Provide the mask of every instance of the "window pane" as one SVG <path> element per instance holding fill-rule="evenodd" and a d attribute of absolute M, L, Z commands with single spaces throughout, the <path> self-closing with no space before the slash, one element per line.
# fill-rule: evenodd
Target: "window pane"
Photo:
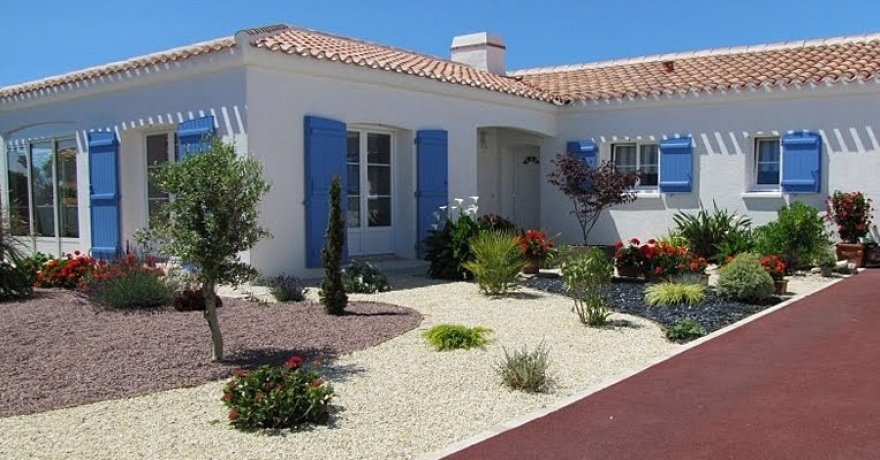
<path fill-rule="evenodd" d="M 16 147 L 9 146 L 7 153 L 7 157 L 9 196 L 9 206 L 11 218 L 10 225 L 13 235 L 22 236 L 30 234 L 30 217 L 29 190 L 27 173 L 28 165 L 26 148 L 24 146 Z"/>
<path fill-rule="evenodd" d="M 32 144 L 31 149 L 31 168 L 34 207 L 35 207 L 35 217 L 34 228 L 36 236 L 55 236 L 55 218 L 53 176 L 53 147 L 51 142 Z"/>
<path fill-rule="evenodd" d="M 371 196 L 376 195 L 391 195 L 391 175 L 389 166 L 369 166 L 368 171 L 369 193 Z"/>
<path fill-rule="evenodd" d="M 640 145 L 639 162 L 639 171 L 640 173 L 639 186 L 658 186 L 658 174 L 659 170 L 658 165 L 658 161 L 659 153 L 657 145 Z"/>
<path fill-rule="evenodd" d="M 360 159 L 360 134 L 357 132 L 347 132 L 347 161 L 350 163 L 359 163 Z"/>
<path fill-rule="evenodd" d="M 658 145 L 641 145 L 640 148 L 640 166 L 643 168 L 650 166 L 656 167 L 658 160 Z"/>
<path fill-rule="evenodd" d="M 369 133 L 368 136 L 368 163 L 385 164 L 390 164 L 391 150 L 391 136 L 387 134 Z"/>
<path fill-rule="evenodd" d="M 630 171 L 636 168 L 636 145 L 616 145 L 613 149 L 613 157 L 614 163 L 618 170 L 625 171 Z"/>
<path fill-rule="evenodd" d="M 360 169 L 358 164 L 348 164 L 347 169 L 348 195 L 356 195 L 360 193 Z"/>
<path fill-rule="evenodd" d="M 60 231 L 62 237 L 79 238 L 79 232 L 76 159 L 77 151 L 75 139 L 66 139 L 57 142 L 56 149 L 56 161 L 58 188 L 60 209 L 59 216 Z"/>
<path fill-rule="evenodd" d="M 347 223 L 347 227 L 351 228 L 355 228 L 360 227 L 360 200 L 359 196 L 351 196 L 348 198 Z"/>
<path fill-rule="evenodd" d="M 758 142 L 756 167 L 757 171 L 757 185 L 778 185 L 780 174 L 780 152 L 778 140 L 759 140 Z"/>
<path fill-rule="evenodd" d="M 169 157 L 168 148 L 168 134 L 160 134 L 147 136 L 147 162 L 148 166 L 158 166 L 167 162 Z"/>
<path fill-rule="evenodd" d="M 391 202 L 390 198 L 385 197 L 381 198 L 370 198 L 368 201 L 369 227 L 383 227 L 391 225 Z"/>

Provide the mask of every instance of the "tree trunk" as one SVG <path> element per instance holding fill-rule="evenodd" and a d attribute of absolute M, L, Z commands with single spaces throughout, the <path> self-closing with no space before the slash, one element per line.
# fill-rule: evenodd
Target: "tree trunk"
<path fill-rule="evenodd" d="M 217 299 L 215 291 L 215 284 L 212 282 L 205 282 L 203 285 L 203 293 L 205 300 L 205 310 L 203 315 L 207 322 L 211 333 L 212 345 L 212 362 L 217 362 L 222 361 L 224 356 L 223 349 L 223 341 L 216 309 L 216 303 Z"/>

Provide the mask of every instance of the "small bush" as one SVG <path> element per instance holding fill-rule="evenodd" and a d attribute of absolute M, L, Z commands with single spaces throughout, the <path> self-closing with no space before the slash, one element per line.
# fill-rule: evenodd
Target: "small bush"
<path fill-rule="evenodd" d="M 501 295 L 516 288 L 520 279 L 520 275 L 525 263 L 517 236 L 506 233 L 488 231 L 477 234 L 472 240 L 470 248 L 475 260 L 465 262 L 463 266 L 474 276 L 481 291 L 488 295 Z"/>
<path fill-rule="evenodd" d="M 175 310 L 183 312 L 186 311 L 205 311 L 206 307 L 205 299 L 203 291 L 197 288 L 192 289 L 186 289 L 173 295 L 172 306 Z M 216 297 L 216 308 L 221 308 L 223 304 L 221 297 Z"/>
<path fill-rule="evenodd" d="M 719 251 L 719 247 L 725 240 L 738 237 L 733 235 L 748 232 L 751 226 L 751 220 L 746 217 L 732 214 L 725 209 L 718 208 L 717 204 L 713 203 L 713 211 L 709 212 L 702 206 L 697 214 L 691 214 L 684 212 L 676 213 L 673 217 L 676 227 L 676 233 L 687 241 L 687 246 L 692 253 L 698 257 L 702 257 L 708 260 L 715 260 Z"/>
<path fill-rule="evenodd" d="M 520 350 L 515 351 L 511 354 L 504 348 L 504 359 L 497 365 L 496 370 L 505 386 L 514 390 L 535 393 L 546 391 L 552 383 L 552 379 L 547 373 L 550 363 L 549 350 L 543 342 L 531 351 L 525 346 Z"/>
<path fill-rule="evenodd" d="M 474 259 L 470 244 L 470 240 L 482 231 L 481 225 L 471 218 L 470 213 L 450 214 L 440 228 L 430 231 L 423 243 L 426 251 L 425 260 L 430 262 L 428 273 L 432 278 L 450 280 L 469 280 L 473 278 L 473 274 L 466 268 L 464 264 Z"/>
<path fill-rule="evenodd" d="M 751 302 L 760 302 L 771 298 L 775 290 L 773 279 L 760 263 L 758 257 L 752 254 L 746 253 L 737 256 L 723 268 L 718 278 L 717 289 L 720 296 L 729 299 Z"/>
<path fill-rule="evenodd" d="M 330 402 L 334 395 L 334 391 L 331 385 L 325 382 L 317 371 L 303 366 L 303 360 L 298 357 L 292 357 L 282 366 L 274 366 L 264 365 L 252 372 L 241 370 L 236 371 L 233 378 L 225 385 L 221 400 L 229 410 L 228 417 L 232 426 L 242 430 L 271 429 L 293 429 L 310 424 L 324 424 L 328 421 L 330 413 Z"/>
<path fill-rule="evenodd" d="M 33 294 L 33 286 L 27 272 L 7 261 L 0 261 L 0 301 L 9 301 L 30 298 Z"/>
<path fill-rule="evenodd" d="M 91 257 L 81 254 L 80 251 L 76 251 L 72 254 L 64 254 L 61 258 L 49 260 L 41 269 L 37 275 L 36 284 L 39 287 L 55 287 L 67 289 L 76 289 L 83 281 L 87 279 L 95 265 L 95 261 Z"/>
<path fill-rule="evenodd" d="M 342 269 L 342 279 L 344 287 L 346 293 L 368 293 L 385 292 L 390 290 L 387 277 L 378 269 L 368 262 L 362 261 L 352 261 Z"/>
<path fill-rule="evenodd" d="M 38 275 L 40 271 L 51 259 L 49 255 L 39 252 L 38 252 L 22 258 L 17 261 L 16 264 L 28 279 L 31 285 L 36 284 Z"/>
<path fill-rule="evenodd" d="M 299 302 L 305 300 L 305 295 L 308 291 L 299 278 L 290 275 L 282 274 L 266 280 L 266 284 L 269 288 L 271 295 L 279 302 L 291 302 L 289 301 Z"/>
<path fill-rule="evenodd" d="M 728 233 L 717 246 L 717 252 L 715 256 L 712 260 L 717 264 L 724 264 L 728 259 L 740 254 L 754 251 L 755 247 L 755 243 L 752 230 L 748 229 L 744 229 L 741 231 Z"/>
<path fill-rule="evenodd" d="M 702 325 L 691 319 L 686 319 L 676 323 L 671 327 L 666 329 L 666 339 L 673 341 L 686 341 L 704 336 L 706 332 Z"/>
<path fill-rule="evenodd" d="M 562 266 L 562 274 L 566 288 L 573 299 L 575 304 L 573 309 L 577 314 L 581 323 L 593 326 L 606 324 L 610 315 L 607 298 L 613 274 L 613 264 L 602 249 L 594 247 L 580 257 L 564 262 Z"/>
<path fill-rule="evenodd" d="M 662 282 L 648 287 L 645 291 L 645 302 L 651 306 L 671 306 L 684 304 L 689 305 L 695 305 L 705 300 L 706 286 L 702 284 L 689 284 L 673 282 Z"/>
<path fill-rule="evenodd" d="M 470 328 L 462 325 L 454 324 L 439 324 L 422 333 L 426 340 L 434 347 L 436 351 L 446 351 L 460 349 L 469 349 L 486 345 L 489 341 L 485 336 L 492 332 L 490 328 L 476 327 Z"/>
<path fill-rule="evenodd" d="M 815 257 L 827 248 L 831 243 L 824 222 L 817 209 L 800 202 L 794 202 L 787 206 L 783 206 L 778 210 L 778 219 L 756 229 L 754 233 L 756 253 L 764 255 L 773 254 L 779 255 L 786 266 L 789 273 L 801 269 L 808 268 Z"/>
<path fill-rule="evenodd" d="M 96 304 L 114 308 L 129 309 L 153 308 L 168 305 L 172 299 L 172 292 L 160 278 L 164 274 L 162 270 L 156 267 L 154 262 L 150 259 L 142 261 L 130 254 L 108 264 L 101 262 L 94 268 L 87 279 L 80 286 Z"/>

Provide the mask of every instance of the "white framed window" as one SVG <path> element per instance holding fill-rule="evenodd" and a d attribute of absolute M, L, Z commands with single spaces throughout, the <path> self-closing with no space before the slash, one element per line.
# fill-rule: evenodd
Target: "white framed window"
<path fill-rule="evenodd" d="M 350 229 L 392 227 L 392 134 L 373 130 L 349 130 L 347 134 L 348 215 L 347 224 Z"/>
<path fill-rule="evenodd" d="M 161 191 L 155 183 L 154 172 L 170 161 L 175 161 L 176 133 L 170 132 L 150 134 L 145 136 L 146 182 L 147 217 L 147 221 L 148 225 L 158 216 L 162 208 L 169 202 L 170 198 L 168 194 Z"/>
<path fill-rule="evenodd" d="M 775 191 L 780 189 L 780 182 L 782 166 L 782 158 L 780 144 L 780 139 L 777 137 L 765 137 L 755 139 L 754 147 L 753 170 L 751 181 L 752 188 L 757 191 Z"/>
<path fill-rule="evenodd" d="M 640 175 L 636 188 L 640 190 L 657 190 L 659 182 L 659 146 L 656 144 L 628 143 L 612 144 L 611 151 L 612 162 L 617 170 L 623 172 L 637 171 Z"/>

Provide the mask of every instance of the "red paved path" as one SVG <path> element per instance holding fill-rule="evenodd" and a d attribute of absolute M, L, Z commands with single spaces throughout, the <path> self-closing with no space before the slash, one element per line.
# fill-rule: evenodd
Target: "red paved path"
<path fill-rule="evenodd" d="M 501 459 L 508 460 L 626 459 L 677 460 L 706 459 L 787 459 L 798 460 L 827 459 L 880 459 L 880 294 L 880 270 L 869 270 L 683 353 L 626 380 L 553 413 L 449 456 L 449 460 Z"/>

